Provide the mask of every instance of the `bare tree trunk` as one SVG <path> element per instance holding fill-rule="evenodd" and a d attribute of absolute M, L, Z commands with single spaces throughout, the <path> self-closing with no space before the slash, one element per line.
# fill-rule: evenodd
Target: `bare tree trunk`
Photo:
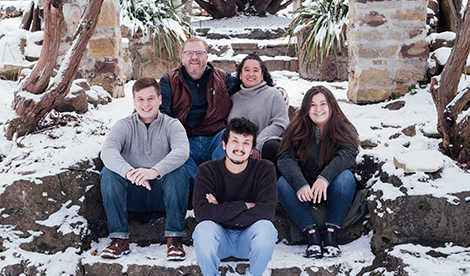
<path fill-rule="evenodd" d="M 55 1 L 49 0 L 45 3 L 44 12 L 44 22 L 45 26 L 44 31 L 44 39 L 40 57 L 31 74 L 21 83 L 19 89 L 16 91 L 27 91 L 34 94 L 39 94 L 43 93 L 49 83 L 51 74 L 56 64 L 56 60 L 59 52 L 60 39 L 61 35 L 61 25 L 64 20 L 62 9 L 62 3 Z M 16 104 L 17 98 L 15 98 L 14 107 L 16 110 Z"/>
<path fill-rule="evenodd" d="M 47 113 L 51 111 L 55 104 L 63 99 L 68 93 L 74 77 L 78 69 L 80 61 L 86 49 L 87 44 L 93 33 L 97 23 L 103 0 L 91 0 L 82 17 L 79 26 L 75 32 L 71 48 L 68 51 L 57 75 L 50 86 L 43 94 L 34 96 L 29 92 L 23 89 L 19 91 L 15 92 L 15 111 L 18 116 L 9 122 L 5 135 L 7 139 L 12 139 L 15 133 L 19 136 L 25 135 L 33 131 L 41 118 Z M 56 60 L 54 59 L 49 61 L 55 64 Z M 56 0 L 56 2 L 61 4 L 61 0 Z M 52 27 L 45 25 L 46 29 Z"/>
<path fill-rule="evenodd" d="M 440 77 L 440 84 L 435 77 L 431 82 L 431 93 L 437 109 L 438 115 L 438 123 L 437 128 L 443 139 L 444 148 L 449 155 L 460 163 L 470 165 L 470 117 L 468 114 L 463 118 L 458 118 L 465 106 L 470 100 L 470 87 L 458 93 L 457 89 L 468 56 L 470 52 L 470 4 L 468 1 L 462 18 L 458 9 L 453 9 L 456 13 L 457 29 L 455 42 L 447 62 Z"/>

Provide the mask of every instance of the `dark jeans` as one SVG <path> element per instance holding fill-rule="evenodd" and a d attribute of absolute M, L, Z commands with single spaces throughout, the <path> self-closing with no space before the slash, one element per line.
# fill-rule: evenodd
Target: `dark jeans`
<path fill-rule="evenodd" d="M 343 220 L 355 195 L 356 182 L 354 177 L 350 170 L 344 170 L 330 183 L 327 189 L 327 211 L 326 224 L 330 224 L 340 228 Z M 282 177 L 278 180 L 278 197 L 281 205 L 288 214 L 302 231 L 307 227 L 315 223 L 310 213 L 309 203 L 300 201 L 291 185 Z"/>
<path fill-rule="evenodd" d="M 165 234 L 166 237 L 185 237 L 184 226 L 184 220 L 186 215 L 189 192 L 189 184 L 187 172 L 182 166 L 160 178 L 149 181 L 151 187 L 150 191 L 143 187 L 133 184 L 128 180 L 122 177 L 118 174 L 104 167 L 100 175 L 103 201 L 108 223 L 109 238 L 129 239 L 128 211 L 141 213 L 152 212 L 166 213 Z"/>
<path fill-rule="evenodd" d="M 224 152 L 222 146 L 222 135 L 224 130 L 222 130 L 213 136 L 201 136 L 189 137 L 190 151 L 190 156 L 184 165 L 189 175 L 190 187 L 190 191 L 192 191 L 194 187 L 194 183 L 197 170 L 197 167 L 204 162 L 210 160 L 219 158 L 225 156 L 225 153 L 220 157 L 215 154 L 215 152 Z"/>

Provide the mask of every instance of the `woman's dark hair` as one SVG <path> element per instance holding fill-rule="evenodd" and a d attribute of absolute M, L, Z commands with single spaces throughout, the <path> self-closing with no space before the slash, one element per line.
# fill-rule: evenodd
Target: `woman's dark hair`
<path fill-rule="evenodd" d="M 249 120 L 243 117 L 239 118 L 238 117 L 230 120 L 227 126 L 222 135 L 222 141 L 227 145 L 230 134 L 230 131 L 235 132 L 233 133 L 244 135 L 244 136 L 248 135 L 252 135 L 253 137 L 253 147 L 255 147 L 256 143 L 257 136 L 258 130 L 258 126 Z"/>
<path fill-rule="evenodd" d="M 236 84 L 240 87 L 243 83 L 240 76 L 244 66 L 246 60 L 257 60 L 260 64 L 263 76 L 263 80 L 267 83 L 268 86 L 274 87 L 274 83 L 272 78 L 265 64 L 257 54 L 248 54 L 241 62 L 237 67 L 236 72 L 236 76 L 238 83 Z"/>
<path fill-rule="evenodd" d="M 358 134 L 356 129 L 353 125 L 346 117 L 340 108 L 334 96 L 330 90 L 323 86 L 312 86 L 306 93 L 302 101 L 301 107 L 284 132 L 280 147 L 279 154 L 286 151 L 290 151 L 292 158 L 300 162 L 301 166 L 304 167 L 306 163 L 311 150 L 312 144 L 315 138 L 315 134 L 316 124 L 310 119 L 309 112 L 312 102 L 312 97 L 320 93 L 325 96 L 330 112 L 330 117 L 321 134 L 322 141 L 315 171 L 320 172 L 332 160 L 339 150 L 341 146 L 350 145 L 358 149 L 359 145 Z"/>

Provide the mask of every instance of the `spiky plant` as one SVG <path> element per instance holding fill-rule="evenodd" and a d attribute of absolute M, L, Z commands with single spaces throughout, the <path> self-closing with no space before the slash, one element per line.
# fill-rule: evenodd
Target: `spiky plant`
<path fill-rule="evenodd" d="M 181 4 L 174 6 L 172 0 L 120 0 L 121 8 L 121 17 L 124 24 L 130 26 L 130 30 L 133 35 L 139 32 L 144 34 L 150 31 L 150 35 L 155 41 L 158 48 L 159 57 L 161 57 L 162 44 L 170 57 L 175 60 L 177 53 L 174 53 L 172 45 L 181 45 L 186 38 L 193 35 L 193 31 L 191 28 L 189 17 L 185 12 L 181 12 L 182 9 L 190 0 L 183 0 Z"/>
<path fill-rule="evenodd" d="M 321 63 L 324 57 L 328 56 L 332 48 L 337 57 L 337 50 L 339 50 L 345 45 L 346 39 L 345 33 L 348 20 L 348 4 L 347 0 L 313 0 L 309 3 L 304 3 L 304 6 L 293 12 L 295 17 L 289 26 L 285 34 L 289 39 L 289 45 L 294 38 L 300 37 L 303 41 L 297 41 L 298 48 L 297 52 L 303 54 L 302 64 L 307 63 L 307 70 L 310 62 L 319 58 Z"/>

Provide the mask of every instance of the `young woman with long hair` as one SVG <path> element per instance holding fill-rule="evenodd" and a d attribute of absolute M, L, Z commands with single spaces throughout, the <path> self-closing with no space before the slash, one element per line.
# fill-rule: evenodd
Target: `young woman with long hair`
<path fill-rule="evenodd" d="M 308 247 L 306 251 L 306 258 L 320 258 L 324 256 L 337 256 L 340 252 L 336 239 L 336 232 L 340 227 L 354 196 L 356 184 L 354 176 L 349 169 L 355 162 L 359 144 L 357 131 L 341 110 L 333 94 L 325 86 L 315 86 L 308 90 L 304 97 L 299 111 L 284 132 L 279 151 L 278 166 L 282 176 L 278 181 L 278 195 L 281 205 L 302 231 L 306 233 L 308 241 Z M 322 237 L 318 231 L 318 226 L 310 214 L 310 205 L 319 203 L 324 199 L 327 203 L 326 231 Z"/>

